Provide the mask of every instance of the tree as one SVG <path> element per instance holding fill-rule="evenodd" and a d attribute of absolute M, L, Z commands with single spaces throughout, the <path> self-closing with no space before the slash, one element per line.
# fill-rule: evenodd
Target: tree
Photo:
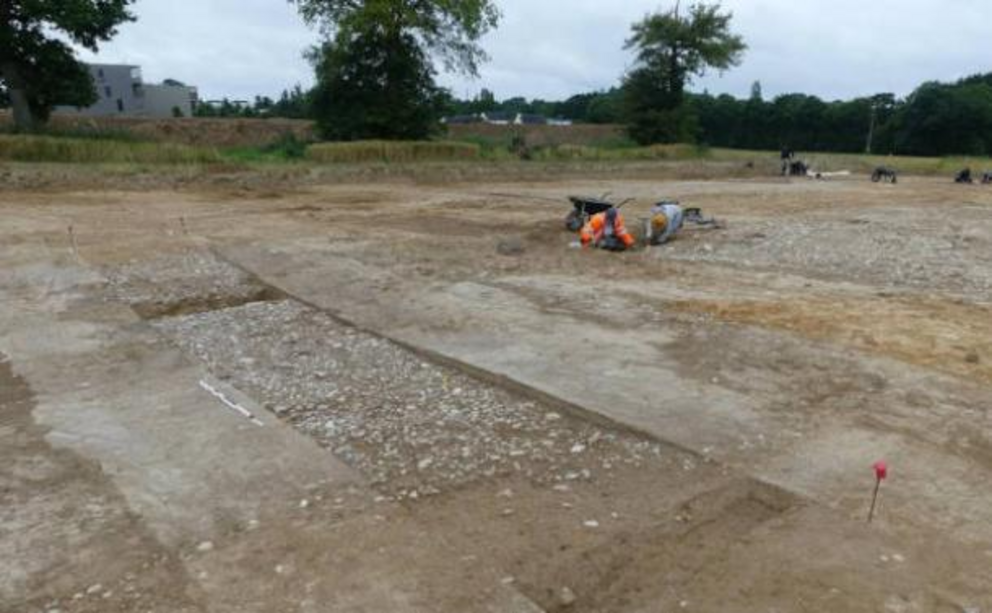
<path fill-rule="evenodd" d="M 693 76 L 702 76 L 710 68 L 725 70 L 740 63 L 746 47 L 741 37 L 730 33 L 731 13 L 721 13 L 719 5 L 693 4 L 684 17 L 677 7 L 669 11 L 652 14 L 633 26 L 633 34 L 626 44 L 626 49 L 636 49 L 635 66 L 624 79 L 625 104 L 629 131 L 634 139 L 643 144 L 693 139 L 696 128 L 696 115 L 685 102 L 685 91 Z"/>
<path fill-rule="evenodd" d="M 751 87 L 750 99 L 759 102 L 763 101 L 763 90 L 762 85 L 760 81 L 754 81 Z"/>
<path fill-rule="evenodd" d="M 16 126 L 20 129 L 33 129 L 46 122 L 53 107 L 59 104 L 87 107 L 97 99 L 92 79 L 87 68 L 76 60 L 72 49 L 65 39 L 95 52 L 99 43 L 111 39 L 120 24 L 134 19 L 127 8 L 134 0 L 63 0 L 57 1 L 34 0 L 10 1 L 0 2 L 0 73 L 8 88 Z"/>
<path fill-rule="evenodd" d="M 317 85 L 314 92 L 314 114 L 325 137 L 344 138 L 421 138 L 432 132 L 443 106 L 442 96 L 434 81 L 435 71 L 433 59 L 440 59 L 446 69 L 476 77 L 479 64 L 487 58 L 478 43 L 481 37 L 498 23 L 499 12 L 491 0 L 289 0 L 297 5 L 306 22 L 322 26 L 326 41 L 310 53 L 317 75 Z"/>
<path fill-rule="evenodd" d="M 339 36 L 334 43 L 327 43 L 317 57 L 317 84 L 313 100 L 318 130 L 324 138 L 334 140 L 387 139 L 423 139 L 434 130 L 442 110 L 440 91 L 434 84 L 430 66 L 412 34 L 402 33 L 395 37 L 373 27 L 356 35 L 343 45 Z"/>
<path fill-rule="evenodd" d="M 992 85 L 973 78 L 953 85 L 937 83 L 926 83 L 911 94 L 896 116 L 896 146 L 900 152 L 916 155 L 948 155 L 952 154 L 985 155 L 992 152 Z"/>

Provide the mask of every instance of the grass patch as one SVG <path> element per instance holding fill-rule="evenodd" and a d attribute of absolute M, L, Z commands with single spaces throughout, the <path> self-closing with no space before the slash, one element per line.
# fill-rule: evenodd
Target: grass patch
<path fill-rule="evenodd" d="M 677 161 L 705 159 L 709 157 L 709 150 L 695 145 L 676 144 L 674 145 L 658 145 L 646 147 L 627 147 L 621 146 L 605 147 L 570 145 L 561 145 L 553 147 L 535 148 L 530 153 L 531 159 L 538 161 L 650 161 L 654 160 L 665 161 Z"/>
<path fill-rule="evenodd" d="M 433 142 L 423 141 L 395 142 L 391 141 L 358 141 L 348 142 L 323 143 L 309 146 L 306 155 L 309 160 L 321 163 L 365 163 L 374 162 L 397 163 L 408 163 L 430 161 L 470 161 L 479 159 L 481 149 L 478 144 L 441 141 Z"/>
<path fill-rule="evenodd" d="M 222 158 L 216 150 L 169 143 L 160 143 L 137 141 L 127 141 L 99 138 L 67 138 L 33 135 L 0 135 L 0 160 L 22 162 L 85 163 L 134 164 L 199 164 L 219 162 Z"/>
<path fill-rule="evenodd" d="M 300 161 L 305 159 L 307 154 L 308 142 L 299 138 L 293 133 L 287 132 L 268 145 L 257 147 L 244 147 L 228 149 L 223 152 L 224 158 L 232 162 L 251 163 L 280 163 Z"/>

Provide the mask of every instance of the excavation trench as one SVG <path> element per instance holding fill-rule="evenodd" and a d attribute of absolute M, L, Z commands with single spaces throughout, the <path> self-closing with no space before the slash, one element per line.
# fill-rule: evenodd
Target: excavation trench
<path fill-rule="evenodd" d="M 685 608 L 685 603 L 728 603 L 718 595 L 761 592 L 763 601 L 789 605 L 795 592 L 781 586 L 824 571 L 854 592 L 873 589 L 845 571 L 851 561 L 833 559 L 831 555 L 865 555 L 857 547 L 837 553 L 831 549 L 836 533 L 861 530 L 800 496 L 486 370 L 375 333 L 271 285 L 237 263 L 199 253 L 203 266 L 216 272 L 205 279 L 184 278 L 179 287 L 147 276 L 158 293 L 143 296 L 144 302 L 163 306 L 149 324 L 217 377 L 241 391 L 360 472 L 385 502 L 398 503 L 404 514 L 390 521 L 411 522 L 410 531 L 436 535 L 447 552 L 464 560 L 463 590 L 480 580 L 479 564 L 504 576 L 505 588 L 524 594 L 546 611 L 634 611 Z M 751 556 L 763 556 L 791 569 L 792 576 L 747 572 Z M 827 601 L 842 609 L 849 604 L 844 592 L 830 593 Z M 798 592 L 821 593 L 821 582 L 799 585 Z M 876 536 L 857 533 L 865 548 L 875 547 Z M 722 585 L 720 577 L 733 576 L 741 585 Z M 804 548 L 828 552 L 810 558 Z M 217 287 L 235 287 L 227 297 Z"/>

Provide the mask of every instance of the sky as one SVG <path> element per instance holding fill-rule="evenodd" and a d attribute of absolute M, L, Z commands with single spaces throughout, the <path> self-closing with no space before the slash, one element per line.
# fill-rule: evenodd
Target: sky
<path fill-rule="evenodd" d="M 694 81 L 693 90 L 747 96 L 753 83 L 760 80 L 766 97 L 799 91 L 832 100 L 889 91 L 904 96 L 925 80 L 953 80 L 979 72 L 992 72 L 992 52 L 988 31 L 988 0 L 723 0 L 723 6 L 734 13 L 733 29 L 750 45 L 741 65 L 724 74 L 712 73 Z M 146 83 L 172 78 L 200 87 L 202 99 L 251 99 L 256 95 L 273 96 L 297 83 L 308 87 L 313 81 L 311 68 L 301 53 L 319 40 L 319 33 L 303 24 L 294 7 L 285 0 L 138 0 L 132 7 L 139 21 L 122 26 L 118 36 L 95 53 L 81 53 L 83 60 L 141 65 Z M 460 75 L 439 74 L 439 82 L 460 97 L 473 97 L 484 86 L 503 99 L 515 96 L 553 100 L 616 85 L 631 62 L 631 53 L 623 49 L 631 24 L 652 11 L 672 7 L 672 0 L 495 0 L 504 15 L 499 27 L 481 42 L 490 57 L 476 80 Z"/>

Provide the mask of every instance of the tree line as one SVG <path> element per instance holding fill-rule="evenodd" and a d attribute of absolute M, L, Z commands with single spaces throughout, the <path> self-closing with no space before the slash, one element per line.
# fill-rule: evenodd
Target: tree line
<path fill-rule="evenodd" d="M 273 99 L 267 96 L 255 96 L 254 101 L 241 103 L 225 98 L 219 101 L 201 102 L 194 108 L 194 117 L 211 117 L 230 118 L 234 117 L 261 118 L 312 119 L 312 94 L 310 90 L 305 90 L 301 85 L 296 85 L 291 89 L 283 91 L 278 99 Z"/>
<path fill-rule="evenodd" d="M 686 93 L 683 105 L 682 141 L 725 148 L 772 150 L 784 147 L 807 151 L 920 155 L 992 155 L 992 72 L 949 83 L 927 82 L 903 99 L 887 93 L 847 100 L 826 101 L 816 96 L 796 93 L 777 96 L 769 100 L 763 97 L 760 83 L 754 83 L 750 97 L 743 99 L 726 94 Z M 452 101 L 448 108 L 450 115 L 466 115 L 486 112 L 531 113 L 571 120 L 576 123 L 627 125 L 623 89 L 616 87 L 609 90 L 576 95 L 562 101 L 529 100 L 517 97 L 499 101 L 487 89 L 473 99 Z"/>
<path fill-rule="evenodd" d="M 933 155 L 992 153 L 992 72 L 951 83 L 926 82 L 904 99 L 888 94 L 829 102 L 808 94 L 787 94 L 766 101 L 757 82 L 747 99 L 691 92 L 693 80 L 711 70 L 727 71 L 740 63 L 748 47 L 732 29 L 732 15 L 717 4 L 698 3 L 656 12 L 633 24 L 625 48 L 633 53 L 634 64 L 615 86 L 605 91 L 579 94 L 558 102 L 515 97 L 500 101 L 487 89 L 471 100 L 459 100 L 435 83 L 439 69 L 475 76 L 487 58 L 478 41 L 498 25 L 501 16 L 493 0 L 290 0 L 307 23 L 319 27 L 323 41 L 305 53 L 316 72 L 316 86 L 309 91 L 297 86 L 276 99 L 259 96 L 250 103 L 223 102 L 200 105 L 197 115 L 307 118 L 315 120 L 321 136 L 332 140 L 428 138 L 440 130 L 439 117 L 490 112 L 537 114 L 580 122 L 624 124 L 630 137 L 640 144 L 686 142 L 736 148 L 887 153 Z M 134 0 L 64 0 L 60 2 L 0 3 L 0 104 L 13 106 L 15 123 L 24 130 L 42 126 L 55 105 L 87 106 L 97 97 L 86 68 L 76 60 L 68 41 L 93 50 L 114 35 L 118 26 L 135 18 L 129 9 Z"/>

